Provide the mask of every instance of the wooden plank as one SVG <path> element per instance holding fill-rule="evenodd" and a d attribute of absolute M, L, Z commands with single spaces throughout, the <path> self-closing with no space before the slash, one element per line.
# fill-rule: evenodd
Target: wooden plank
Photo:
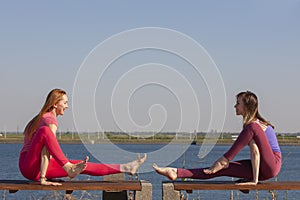
<path fill-rule="evenodd" d="M 136 190 L 141 191 L 142 187 L 140 181 L 105 181 L 70 181 L 60 182 L 63 184 L 60 186 L 47 186 L 41 185 L 37 182 L 30 181 L 24 180 L 0 180 L 0 190 L 8 190 L 12 191 L 25 190 L 64 190 L 68 191 L 79 190 L 100 190 L 113 191 L 132 190 Z"/>
<path fill-rule="evenodd" d="M 236 185 L 236 183 L 231 181 L 175 181 L 171 183 L 175 184 L 174 185 L 174 189 L 177 190 L 300 190 L 300 181 L 288 181 L 268 182 L 261 182 L 256 185 L 248 185 L 250 186 L 242 185 Z"/>

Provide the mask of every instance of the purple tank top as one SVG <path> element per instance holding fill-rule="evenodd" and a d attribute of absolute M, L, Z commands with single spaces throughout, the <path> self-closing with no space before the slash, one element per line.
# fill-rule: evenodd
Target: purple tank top
<path fill-rule="evenodd" d="M 276 136 L 276 134 L 274 130 L 271 126 L 268 126 L 265 132 L 266 135 L 270 145 L 274 153 L 275 152 L 281 152 Z"/>

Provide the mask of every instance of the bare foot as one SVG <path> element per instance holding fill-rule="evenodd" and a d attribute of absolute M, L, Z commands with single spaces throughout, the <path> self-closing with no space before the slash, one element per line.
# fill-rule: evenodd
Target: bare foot
<path fill-rule="evenodd" d="M 177 168 L 165 167 L 158 167 L 157 164 L 156 165 L 154 162 L 153 167 L 157 173 L 161 174 L 161 175 L 165 176 L 171 180 L 176 180 L 177 176 Z"/>
<path fill-rule="evenodd" d="M 223 170 L 223 165 L 218 161 L 214 163 L 210 168 L 206 169 L 205 169 L 202 171 L 206 174 L 213 174 L 221 170 L 222 168 Z"/>
<path fill-rule="evenodd" d="M 228 160 L 224 157 L 222 157 L 216 161 L 210 168 L 206 169 L 205 169 L 202 171 L 206 174 L 213 174 L 219 171 L 224 168 L 227 168 L 229 164 Z"/>
<path fill-rule="evenodd" d="M 138 169 L 145 161 L 147 157 L 147 154 L 143 154 L 145 155 L 141 158 L 139 158 L 131 162 L 125 164 L 121 164 L 120 168 L 121 172 L 123 172 L 131 175 L 135 174 Z"/>
<path fill-rule="evenodd" d="M 63 167 L 66 172 L 67 172 L 68 176 L 68 177 L 73 178 L 75 177 L 82 172 L 86 168 L 87 164 L 87 162 L 89 158 L 87 155 L 84 161 L 74 164 L 70 163 L 71 162 L 66 163 Z"/>

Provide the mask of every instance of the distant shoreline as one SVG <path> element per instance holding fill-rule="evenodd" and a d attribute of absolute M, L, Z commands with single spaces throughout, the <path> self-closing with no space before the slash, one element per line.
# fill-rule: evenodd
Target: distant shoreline
<path fill-rule="evenodd" d="M 118 144 L 169 144 L 170 142 L 171 141 L 157 140 L 132 140 L 101 140 L 100 142 L 90 143 L 93 144 L 111 144 L 109 143 Z M 0 144 L 23 144 L 23 140 L 9 139 L 0 138 Z M 81 140 L 59 140 L 57 141 L 61 144 L 83 144 Z M 279 139 L 279 145 L 295 146 L 299 146 L 300 145 L 300 141 L 291 142 L 285 141 L 280 141 Z M 234 141 L 230 142 L 226 141 L 218 140 L 216 144 L 217 145 L 232 145 Z M 192 145 L 201 145 L 202 143 L 202 141 L 198 141 L 200 142 L 192 142 L 191 146 Z M 179 141 L 177 142 L 173 142 L 176 144 L 186 143 L 186 141 Z"/>
<path fill-rule="evenodd" d="M 204 140 L 208 141 L 206 138 L 206 134 L 204 133 L 197 134 L 196 136 L 190 133 L 186 134 L 162 133 L 151 135 L 146 136 L 141 134 L 137 134 L 133 135 L 122 133 L 84 133 L 80 134 L 71 132 L 69 133 L 57 133 L 56 136 L 60 144 L 81 144 L 85 143 L 92 144 L 108 144 L 112 143 L 117 144 L 168 144 L 171 142 L 177 144 L 183 143 L 185 144 L 190 143 L 193 145 L 201 145 Z M 10 134 L 0 134 L 0 144 L 23 144 L 24 134 Z M 278 134 L 277 138 L 280 145 L 292 145 L 296 146 L 300 145 L 300 136 L 296 135 L 282 135 Z M 236 139 L 239 134 L 221 134 L 216 142 L 215 140 L 211 140 L 211 144 L 224 145 L 231 145 Z"/>

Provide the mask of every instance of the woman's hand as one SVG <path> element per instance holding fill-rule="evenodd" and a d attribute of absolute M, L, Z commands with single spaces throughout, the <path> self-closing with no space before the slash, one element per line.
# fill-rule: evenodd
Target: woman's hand
<path fill-rule="evenodd" d="M 47 179 L 45 178 L 40 178 L 40 184 L 43 185 L 44 185 L 59 186 L 63 184 L 57 182 L 47 181 Z"/>
<path fill-rule="evenodd" d="M 247 182 L 237 183 L 234 185 L 257 185 L 258 182 L 254 181 L 251 181 Z"/>

